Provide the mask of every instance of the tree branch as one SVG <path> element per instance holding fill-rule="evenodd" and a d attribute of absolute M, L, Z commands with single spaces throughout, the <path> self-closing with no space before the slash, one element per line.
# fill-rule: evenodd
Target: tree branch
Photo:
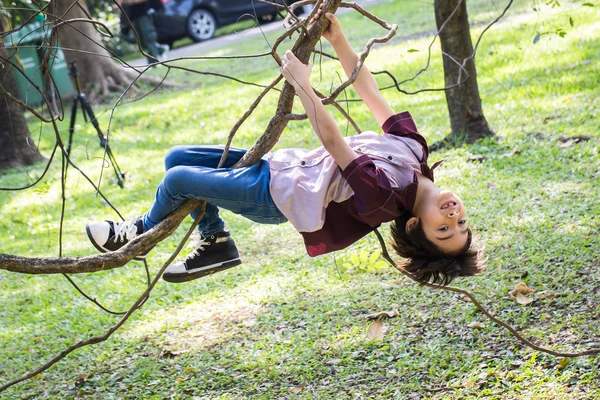
<path fill-rule="evenodd" d="M 535 344 L 518 333 L 515 328 L 497 318 L 482 305 L 475 297 L 472 293 L 466 290 L 451 286 L 445 286 L 436 284 L 419 282 L 415 276 L 397 265 L 388 252 L 383 238 L 376 228 L 375 233 L 381 246 L 384 259 L 405 276 L 418 283 L 423 286 L 426 286 L 435 289 L 439 289 L 459 293 L 469 298 L 472 303 L 489 319 L 507 330 L 516 338 L 527 346 L 535 350 L 559 357 L 566 357 L 570 358 L 591 355 L 600 354 L 600 348 L 594 348 L 578 352 L 561 352 L 552 350 Z"/>

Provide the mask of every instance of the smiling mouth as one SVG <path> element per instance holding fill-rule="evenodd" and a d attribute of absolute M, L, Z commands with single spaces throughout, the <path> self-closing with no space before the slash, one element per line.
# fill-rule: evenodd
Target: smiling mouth
<path fill-rule="evenodd" d="M 442 204 L 441 209 L 447 209 L 453 207 L 457 205 L 457 202 L 456 202 L 452 200 L 451 201 L 447 201 Z"/>

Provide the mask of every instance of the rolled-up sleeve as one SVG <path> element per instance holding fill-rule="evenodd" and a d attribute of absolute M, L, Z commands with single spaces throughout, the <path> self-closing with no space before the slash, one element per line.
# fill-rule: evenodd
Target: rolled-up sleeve
<path fill-rule="evenodd" d="M 342 174 L 354 192 L 354 200 L 357 211 L 361 219 L 367 224 L 374 227 L 397 218 L 401 214 L 402 198 L 393 188 L 385 172 L 378 168 L 376 166 L 368 155 L 362 155 L 355 159 L 343 170 Z"/>
<path fill-rule="evenodd" d="M 383 132 L 394 135 L 408 137 L 414 139 L 422 146 L 424 154 L 424 159 L 420 162 L 426 162 L 428 157 L 428 146 L 426 140 L 418 131 L 415 123 L 409 111 L 405 111 L 394 115 L 389 118 L 383 123 L 382 128 Z"/>

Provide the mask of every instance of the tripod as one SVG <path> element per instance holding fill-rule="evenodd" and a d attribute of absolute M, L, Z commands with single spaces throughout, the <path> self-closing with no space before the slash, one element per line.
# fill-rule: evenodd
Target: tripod
<path fill-rule="evenodd" d="M 88 116 L 100 139 L 100 145 L 105 151 L 114 170 L 117 180 L 118 187 L 124 188 L 124 184 L 125 174 L 121 172 L 121 170 L 108 143 L 108 138 L 105 136 L 100 128 L 93 111 L 87 100 L 86 96 L 82 91 L 80 87 L 79 76 L 76 65 L 76 61 L 75 60 L 69 63 L 69 73 L 73 78 L 75 82 L 77 93 L 74 97 L 71 111 L 71 115 L 69 131 L 69 137 L 67 149 L 67 155 L 70 155 L 78 105 L 81 105 L 83 113 L 84 120 L 87 124 Z"/>

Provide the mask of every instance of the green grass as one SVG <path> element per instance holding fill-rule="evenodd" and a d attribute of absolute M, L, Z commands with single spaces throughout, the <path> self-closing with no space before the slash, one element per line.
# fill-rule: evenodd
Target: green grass
<path fill-rule="evenodd" d="M 397 398 L 600 399 L 600 358 L 582 357 L 561 365 L 561 360 L 525 347 L 454 294 L 421 288 L 376 261 L 378 244 L 371 235 L 343 252 L 312 259 L 305 254 L 300 237 L 290 225 L 259 226 L 241 217 L 223 212 L 240 248 L 245 263 L 238 268 L 182 285 L 158 284 L 147 304 L 108 341 L 78 350 L 50 370 L 1 394 L 0 398 L 174 399 L 277 399 Z M 432 154 L 430 160 L 446 159 L 436 174 L 438 183 L 459 193 L 468 207 L 470 223 L 487 247 L 487 269 L 483 276 L 456 281 L 458 286 L 472 291 L 498 316 L 540 345 L 563 351 L 587 349 L 600 343 L 600 242 L 599 127 L 597 111 L 600 107 L 600 4 L 587 8 L 580 2 L 567 2 L 560 7 L 543 6 L 538 14 L 527 4 L 517 4 L 506 19 L 486 33 L 477 55 L 478 80 L 486 116 L 498 138 Z M 205 75 L 174 71 L 169 77 L 190 89 L 166 90 L 117 109 L 111 126 L 112 147 L 123 170 L 129 172 L 125 191 L 116 186 L 109 170 L 105 170 L 101 189 L 124 214 L 132 216 L 148 208 L 163 170 L 162 157 L 171 145 L 186 143 L 224 143 L 230 128 L 261 90 Z M 118 320 L 81 297 L 62 276 L 28 276 L 0 271 L 0 382 L 5 382 L 41 365 L 67 345 L 102 333 Z M 57 162 L 39 187 L 25 192 L 0 192 L 2 252 L 30 256 L 57 255 L 60 208 L 59 168 Z M 422 2 L 385 2 L 369 10 L 400 26 L 397 41 L 376 49 L 367 61 L 372 70 L 387 68 L 399 78 L 411 77 L 424 65 L 433 27 L 433 7 Z M 67 220 L 64 227 L 64 255 L 87 255 L 95 252 L 82 229 L 89 219 L 116 217 L 80 175 L 70 169 L 67 190 Z M 73 277 L 82 288 L 112 309 L 127 309 L 144 289 L 145 274 L 139 262 L 115 270 Z M 384 95 L 397 111 L 409 109 L 430 144 L 448 134 L 449 124 L 443 92 L 427 92 L 408 97 L 389 89 Z M 265 84 L 278 73 L 274 62 L 263 58 L 231 61 L 187 61 L 182 63 L 203 71 L 223 72 Z M 102 154 L 91 126 L 78 125 L 73 156 L 82 169 L 98 180 Z M 277 94 L 270 94 L 236 136 L 234 146 L 250 147 L 262 132 L 275 107 Z M 381 29 L 350 13 L 341 19 L 357 50 Z M 470 0 L 470 16 L 474 38 L 505 4 Z M 317 141 L 306 122 L 290 124 L 277 146 L 316 147 Z M 438 44 L 434 45 L 431 69 L 403 87 L 412 90 L 444 84 Z M 366 314 L 398 307 L 399 317 L 384 321 L 384 341 L 368 341 Z M 155 273 L 175 248 L 189 221 L 151 253 L 150 270 Z M 521 280 L 537 290 L 534 303 L 523 307 L 510 299 L 508 293 Z M 363 104 L 350 102 L 350 112 L 362 129 L 378 129 Z M 252 54 L 269 48 L 258 38 L 214 54 Z M 46 155 L 52 143 L 52 129 L 32 122 L 31 130 Z M 20 186 L 30 181 L 26 172 L 14 170 L 0 175 L 0 186 Z M 340 66 L 324 61 L 320 89 L 327 91 Z M 111 104 L 95 104 L 102 126 L 107 126 Z M 533 44 L 536 32 L 553 32 L 560 27 L 568 31 L 564 39 L 549 33 Z M 466 327 L 474 321 L 486 324 L 482 330 Z M 30 176 L 38 176 L 43 166 L 29 168 Z M 587 136 L 589 140 L 569 142 L 568 137 Z M 320 68 L 315 66 L 313 83 L 318 81 Z M 390 81 L 378 74 L 381 86 Z M 66 133 L 67 122 L 58 126 Z"/>

